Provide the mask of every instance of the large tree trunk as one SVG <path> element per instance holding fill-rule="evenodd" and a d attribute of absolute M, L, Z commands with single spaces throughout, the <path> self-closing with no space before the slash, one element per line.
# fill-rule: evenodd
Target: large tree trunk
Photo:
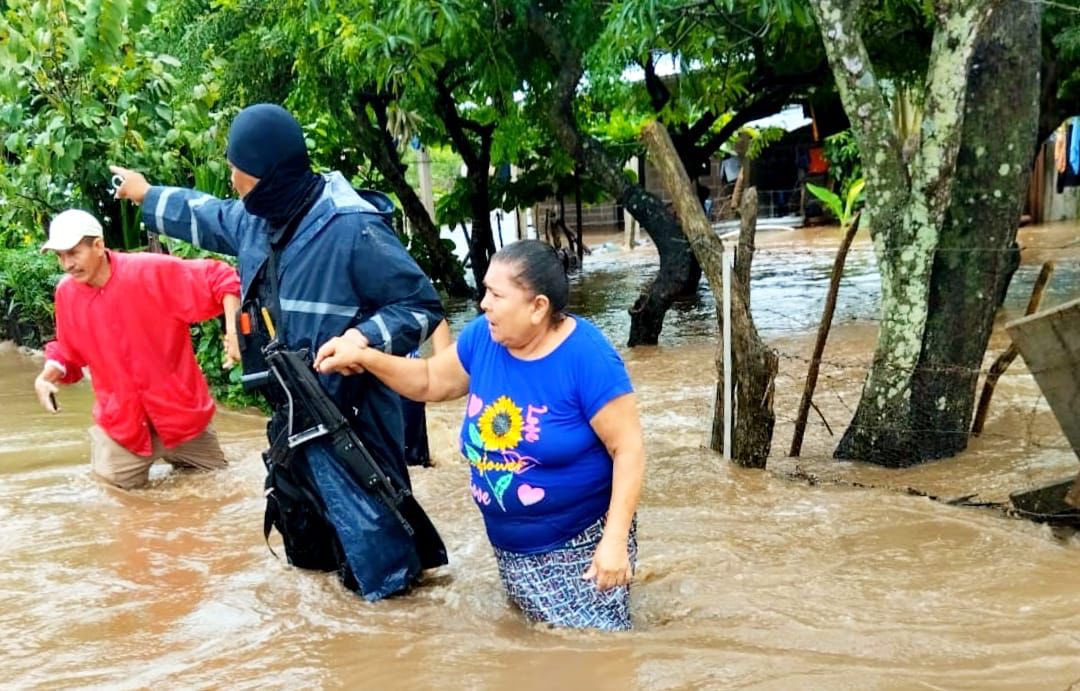
<path fill-rule="evenodd" d="M 697 148 L 697 140 L 710 133 L 711 126 L 719 118 L 711 112 L 705 113 L 695 124 L 683 123 L 672 124 L 665 121 L 663 115 L 671 97 L 667 84 L 656 72 L 654 59 L 650 56 L 642 66 L 645 74 L 645 84 L 658 119 L 666 128 L 682 165 L 691 179 L 695 181 L 700 177 L 708 174 L 710 156 L 712 152 L 704 153 Z M 688 271 L 687 275 L 673 278 L 682 282 L 678 292 L 678 297 L 685 298 L 696 296 L 703 270 L 695 257 L 691 257 L 690 262 L 679 266 L 685 266 Z M 724 142 L 720 141 L 716 146 L 717 149 Z M 688 235 L 683 228 L 683 235 Z"/>
<path fill-rule="evenodd" d="M 1011 1 L 1000 8 L 990 19 L 977 46 L 969 74 L 967 107 L 952 196 L 933 265 L 927 325 L 913 384 L 911 426 L 918 431 L 920 460 L 950 456 L 966 447 L 980 369 L 992 329 L 996 309 L 1020 258 L 1015 238 L 1030 177 L 1039 107 L 1040 4 Z"/>
<path fill-rule="evenodd" d="M 492 257 L 496 251 L 490 217 L 491 207 L 489 174 L 494 125 L 478 123 L 462 116 L 454 97 L 454 65 L 448 64 L 441 70 L 436 85 L 435 109 L 456 149 L 466 166 L 469 191 L 468 200 L 472 216 L 472 228 L 468 237 L 470 263 L 477 291 L 477 302 L 483 299 L 484 291 L 483 281 Z"/>
<path fill-rule="evenodd" d="M 469 245 L 470 264 L 476 287 L 477 305 L 484 295 L 484 279 L 492 257 L 496 251 L 490 216 L 490 201 L 488 167 L 484 166 L 482 170 L 476 173 L 470 168 L 467 178 L 470 186 L 469 201 L 473 217 Z"/>
<path fill-rule="evenodd" d="M 756 330 L 750 310 L 750 265 L 752 258 L 757 209 L 756 191 L 751 188 L 745 196 L 740 241 L 740 255 L 732 275 L 731 304 L 732 363 L 735 376 L 735 410 L 731 456 L 734 461 L 746 467 L 764 468 L 769 454 L 775 418 L 773 410 L 774 384 L 778 363 L 777 355 L 762 342 Z M 661 179 L 683 221 L 690 245 L 708 279 L 716 300 L 718 326 L 722 328 L 723 244 L 705 217 L 694 188 L 663 125 L 654 121 L 645 128 L 643 136 L 660 173 Z M 722 397 L 716 409 L 717 418 L 723 415 Z M 722 451 L 722 446 L 714 435 L 712 448 Z M 723 386 L 723 375 L 718 356 L 718 376 Z"/>
<path fill-rule="evenodd" d="M 383 176 L 391 190 L 398 198 L 414 232 L 421 237 L 426 256 L 416 258 L 436 286 L 443 289 L 452 297 L 467 297 L 474 294 L 465 280 L 461 264 L 449 248 L 442 243 L 439 230 L 415 191 L 408 183 L 405 177 L 406 168 L 386 127 L 386 105 L 380 98 L 361 95 L 354 113 L 355 136 L 362 149 Z M 373 124 L 367 112 L 367 106 L 371 106 L 377 121 Z"/>
<path fill-rule="evenodd" d="M 901 149 L 898 133 L 890 121 L 888 108 L 859 31 L 859 0 L 813 0 L 812 6 L 825 43 L 826 52 L 863 155 L 867 182 L 867 205 L 864 212 L 873 240 L 881 274 L 882 302 L 878 341 L 856 413 L 836 450 L 836 457 L 860 459 L 894 467 L 918 462 L 917 430 L 911 426 L 913 379 L 920 355 L 927 317 L 932 265 L 948 203 L 960 142 L 966 93 L 966 78 L 977 37 L 989 13 L 1002 0 L 960 0 L 935 4 L 937 24 L 928 63 L 922 136 L 909 167 Z"/>
<path fill-rule="evenodd" d="M 649 235 L 658 251 L 659 267 L 656 276 L 643 287 L 641 293 L 629 310 L 631 321 L 627 345 L 631 347 L 639 345 L 655 345 L 658 341 L 667 312 L 678 296 L 686 294 L 696 261 L 682 228 L 662 202 L 639 185 L 630 185 L 622 175 L 617 198 Z M 593 165 L 604 165 L 600 160 Z"/>
<path fill-rule="evenodd" d="M 631 321 L 628 346 L 657 344 L 666 313 L 677 297 L 686 293 L 688 282 L 692 274 L 695 257 L 677 220 L 661 201 L 639 185 L 629 183 L 622 171 L 622 166 L 609 156 L 599 141 L 579 131 L 573 111 L 573 101 L 583 70 L 580 56 L 536 5 L 529 5 L 528 16 L 530 29 L 543 43 L 561 69 L 556 82 L 551 88 L 548 118 L 556 139 L 602 188 L 637 219 L 657 247 L 660 263 L 659 272 L 643 289 L 641 294 L 630 309 Z"/>

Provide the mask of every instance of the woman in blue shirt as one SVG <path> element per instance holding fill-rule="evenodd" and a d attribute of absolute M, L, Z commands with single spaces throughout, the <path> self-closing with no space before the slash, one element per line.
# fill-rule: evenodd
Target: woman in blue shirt
<path fill-rule="evenodd" d="M 352 373 L 367 370 L 409 399 L 437 402 L 469 395 L 459 445 L 471 468 L 471 492 L 483 516 L 507 594 L 531 620 L 578 628 L 630 629 L 629 587 L 636 561 L 635 515 L 644 473 L 644 444 L 634 393 L 622 360 L 604 336 L 588 321 L 565 312 L 569 288 L 562 264 L 550 245 L 527 239 L 506 246 L 493 257 L 484 281 L 483 316 L 467 325 L 453 346 L 424 361 L 393 356 L 339 337 L 330 340 L 317 352 L 316 367 L 323 372 Z"/>

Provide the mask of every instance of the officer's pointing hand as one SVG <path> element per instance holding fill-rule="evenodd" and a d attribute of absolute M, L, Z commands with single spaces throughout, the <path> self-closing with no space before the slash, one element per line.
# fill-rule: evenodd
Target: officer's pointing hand
<path fill-rule="evenodd" d="M 150 186 L 145 177 L 139 172 L 114 165 L 109 165 L 110 171 L 121 179 L 119 184 L 116 188 L 115 195 L 117 199 L 127 199 L 137 204 L 141 205 Z"/>

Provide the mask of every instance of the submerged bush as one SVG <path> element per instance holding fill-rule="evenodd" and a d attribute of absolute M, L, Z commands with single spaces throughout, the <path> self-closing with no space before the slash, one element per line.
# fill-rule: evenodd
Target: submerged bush
<path fill-rule="evenodd" d="M 53 256 L 42 254 L 34 246 L 14 249 L 0 249 L 0 338 L 30 347 L 41 347 L 54 333 L 53 318 L 54 310 L 53 299 L 55 287 L 62 274 Z"/>

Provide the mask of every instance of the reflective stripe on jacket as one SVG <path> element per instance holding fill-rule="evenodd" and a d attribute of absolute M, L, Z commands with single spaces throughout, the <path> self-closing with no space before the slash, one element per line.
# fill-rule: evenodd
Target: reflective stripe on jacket
<path fill-rule="evenodd" d="M 274 325 L 289 349 L 315 348 L 352 327 L 359 328 L 372 346 L 400 356 L 418 347 L 443 317 L 441 302 L 428 277 L 418 267 L 383 217 L 392 206 L 388 198 L 375 192 L 366 199 L 357 194 L 340 173 L 327 173 L 324 191 L 299 224 L 291 241 L 281 254 L 278 269 L 281 324 Z M 143 218 L 148 227 L 212 251 L 237 256 L 245 296 L 270 252 L 268 226 L 264 220 L 247 213 L 240 200 L 221 200 L 193 190 L 151 186 L 143 203 Z M 357 429 L 364 441 L 389 457 L 404 470 L 401 414 L 397 396 L 368 374 L 344 378 L 338 375 L 321 375 L 321 383 L 339 406 L 362 422 Z"/>

